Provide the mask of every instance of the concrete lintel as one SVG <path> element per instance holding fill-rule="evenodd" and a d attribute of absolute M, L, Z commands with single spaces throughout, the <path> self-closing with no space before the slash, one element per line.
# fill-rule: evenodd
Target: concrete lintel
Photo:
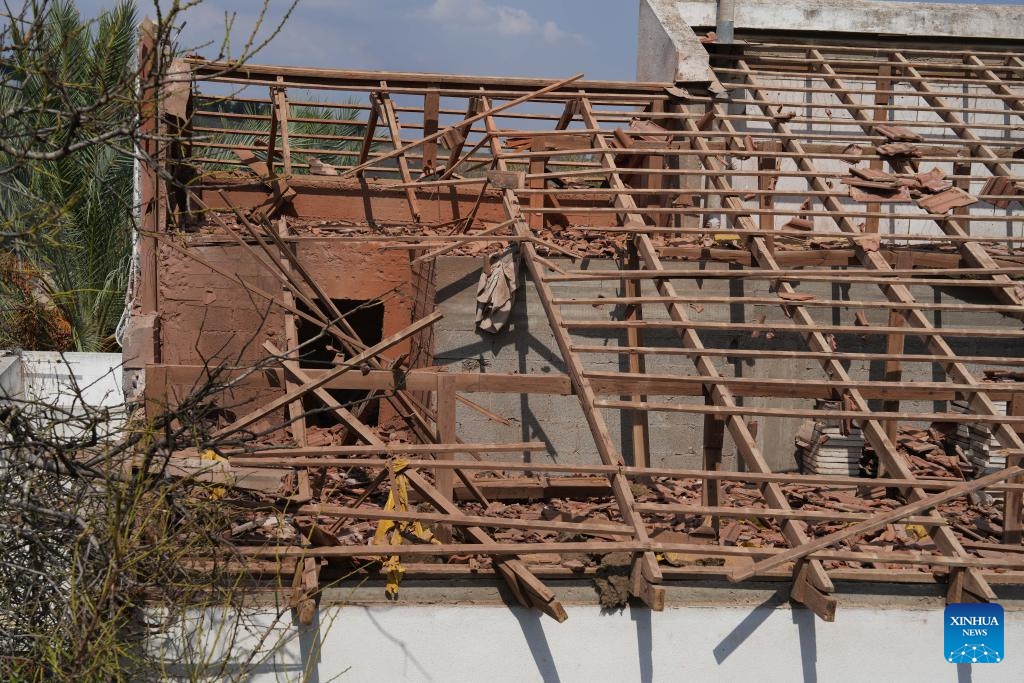
<path fill-rule="evenodd" d="M 946 37 L 1015 40 L 1022 40 L 1021 26 L 1024 21 L 1024 9 L 1019 5 L 993 5 L 879 1 L 875 0 L 848 0 L 842 3 L 830 0 L 735 0 L 735 30 L 863 33 L 925 37 Z M 716 0 L 665 1 L 645 0 L 641 4 L 672 6 L 671 22 L 663 22 L 667 27 L 680 24 L 696 27 L 713 27 L 716 22 Z"/>
<path fill-rule="evenodd" d="M 709 82 L 715 78 L 710 68 L 708 54 L 678 8 L 676 0 L 640 0 L 637 80 L 668 83 Z M 712 24 L 714 11 L 712 2 Z"/>

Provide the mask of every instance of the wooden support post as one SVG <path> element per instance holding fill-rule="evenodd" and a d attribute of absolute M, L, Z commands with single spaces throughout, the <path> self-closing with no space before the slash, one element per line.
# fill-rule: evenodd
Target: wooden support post
<path fill-rule="evenodd" d="M 683 154 L 677 157 L 680 169 L 688 172 L 680 178 L 680 192 L 677 201 L 683 207 L 697 204 L 700 200 L 700 193 L 704 180 L 704 176 L 692 172 L 700 169 L 701 165 L 699 156 L 692 154 Z M 689 230 L 697 230 L 703 227 L 702 216 L 698 214 L 690 214 L 684 213 L 678 216 L 676 227 Z M 692 144 L 689 140 L 677 143 L 683 152 L 693 149 Z"/>
<path fill-rule="evenodd" d="M 439 121 L 439 92 L 435 89 L 430 89 L 424 95 L 424 123 L 423 132 L 425 137 L 431 137 L 438 131 Z M 437 151 L 438 147 L 436 138 L 425 143 L 423 147 L 423 153 L 422 168 L 424 173 L 431 173 L 437 169 Z"/>
<path fill-rule="evenodd" d="M 648 412 L 641 410 L 634 410 L 626 412 L 631 434 L 632 465 L 638 467 L 646 467 L 650 465 L 648 456 L 650 445 Z M 646 363 L 643 353 L 631 350 L 627 358 L 629 372 L 637 374 L 646 372 Z M 634 349 L 643 346 L 642 330 L 638 327 L 628 327 L 627 332 L 627 344 Z M 628 279 L 622 281 L 626 297 L 642 297 L 641 281 Z M 630 304 L 625 306 L 625 320 L 638 321 L 643 319 L 642 304 Z M 628 267 L 632 269 L 640 266 L 635 241 L 631 240 L 628 244 Z M 628 400 L 643 402 L 647 400 L 645 395 L 633 394 Z"/>
<path fill-rule="evenodd" d="M 274 115 L 278 123 L 280 130 L 283 172 L 286 177 L 292 175 L 292 164 L 290 142 L 289 120 L 290 114 L 286 91 L 283 86 L 279 86 L 274 89 L 273 99 L 274 103 Z M 273 173 L 273 160 L 268 157 L 268 166 Z M 279 76 L 278 80 L 283 82 L 283 77 Z"/>
<path fill-rule="evenodd" d="M 703 418 L 703 470 L 718 472 L 722 469 L 722 454 L 724 442 L 725 420 L 712 414 L 705 414 Z M 702 505 L 709 506 L 719 506 L 721 502 L 721 479 L 705 479 L 703 479 L 701 495 Z M 711 524 L 717 538 L 720 525 L 720 520 L 719 516 L 712 516 Z M 713 401 L 710 395 L 705 395 L 705 405 L 713 405 Z"/>
<path fill-rule="evenodd" d="M 641 174 L 641 188 L 648 190 L 659 190 L 663 188 L 665 176 L 659 173 L 665 166 L 665 155 L 652 153 L 644 157 L 642 167 L 657 172 Z M 652 207 L 663 208 L 663 199 L 664 195 L 660 194 L 639 195 L 638 208 Z M 671 215 L 667 213 L 655 213 L 651 218 L 657 227 L 666 227 L 671 219 Z M 650 148 L 663 149 L 665 145 L 661 142 L 655 142 L 635 141 L 634 146 L 639 149 Z"/>
<path fill-rule="evenodd" d="M 270 173 L 273 173 L 277 152 L 276 145 L 278 134 L 278 109 L 276 105 L 276 98 L 277 86 L 271 86 L 269 89 L 269 100 L 271 104 L 266 160 L 266 164 Z"/>
<path fill-rule="evenodd" d="M 529 187 L 533 190 L 542 190 L 546 188 L 546 179 L 542 177 L 536 177 L 545 173 L 547 158 L 542 156 L 530 157 L 529 170 Z M 546 214 L 531 212 L 529 216 L 529 222 L 531 229 L 538 230 L 545 227 Z M 529 194 L 529 205 L 532 210 L 545 207 L 545 194 L 541 193 Z M 545 150 L 545 140 L 538 136 L 532 138 L 530 148 L 531 152 L 540 152 Z"/>
<path fill-rule="evenodd" d="M 760 209 L 769 211 L 774 209 L 774 197 L 771 193 L 775 188 L 778 180 L 778 176 L 768 175 L 762 175 L 757 178 L 758 189 L 766 192 L 758 197 L 758 205 Z M 765 242 L 770 254 L 775 255 L 775 237 L 771 234 L 775 228 L 775 216 L 768 213 L 761 213 L 759 217 L 759 227 L 765 234 Z M 758 157 L 758 171 L 777 173 L 780 167 L 780 161 L 778 157 L 766 157 Z"/>
<path fill-rule="evenodd" d="M 420 221 L 421 215 L 415 190 L 412 186 L 412 178 L 407 158 L 404 153 L 404 147 L 401 136 L 401 131 L 396 110 L 386 90 L 387 86 L 386 81 L 380 81 L 382 90 L 378 95 L 380 110 L 380 115 L 388 129 L 392 143 L 396 151 L 403 150 L 397 154 L 393 154 L 397 159 L 401 180 L 406 185 L 405 191 L 411 214 L 415 223 Z"/>
<path fill-rule="evenodd" d="M 371 94 L 370 101 L 370 105 L 367 122 L 365 123 L 364 134 L 358 158 L 357 164 L 364 164 L 367 160 L 373 144 L 373 140 L 379 116 L 379 103 L 376 97 Z M 358 171 L 357 177 L 363 177 L 363 171 Z"/>
<path fill-rule="evenodd" d="M 889 116 L 889 110 L 885 108 L 891 103 L 891 95 L 887 92 L 878 92 L 891 90 L 892 82 L 891 78 L 893 69 L 890 65 L 880 65 L 879 74 L 876 80 L 876 91 L 874 97 L 874 103 L 877 107 L 872 110 L 872 120 L 878 123 L 883 123 L 887 121 Z M 868 216 L 865 220 L 865 232 L 872 233 L 879 233 L 880 220 L 878 216 Z M 869 162 L 869 167 L 873 170 L 882 171 L 884 164 L 881 158 L 872 158 Z M 868 202 L 867 211 L 871 213 L 877 213 L 881 211 L 881 204 L 877 202 Z"/>
<path fill-rule="evenodd" d="M 889 360 L 884 363 L 884 381 L 891 382 L 900 382 L 902 377 L 902 363 L 898 360 Z M 902 355 L 904 353 L 905 335 L 901 333 L 888 333 L 887 338 L 887 344 L 886 353 Z M 888 325 L 892 327 L 903 327 L 906 323 L 906 313 L 904 309 L 894 308 L 890 310 Z M 897 253 L 895 268 L 900 269 L 908 269 L 913 267 L 913 253 L 909 251 L 901 251 Z M 885 421 L 885 430 L 889 440 L 895 443 L 898 433 L 899 423 L 894 420 Z M 884 401 L 882 411 L 887 412 L 900 412 L 900 400 Z M 880 470 L 878 475 L 882 474 L 882 464 L 879 463 Z"/>
<path fill-rule="evenodd" d="M 1006 492 L 1004 500 L 1004 522 L 1003 543 L 1018 545 L 1024 541 L 1024 520 L 1022 520 L 1022 505 L 1024 505 L 1024 491 L 1015 489 Z M 1007 416 L 1024 416 L 1024 394 L 1016 394 L 1007 405 Z M 1007 464 L 1011 466 L 1020 464 L 1022 459 L 1018 453 L 1007 457 Z M 1015 484 L 1024 482 L 1024 477 L 1019 477 L 1010 478 L 1007 483 Z M 1018 424 L 1017 433 L 1024 433 Z"/>
<path fill-rule="evenodd" d="M 456 378 L 448 373 L 437 373 L 436 408 L 437 443 L 456 443 Z M 454 499 L 454 472 L 449 469 L 434 470 L 435 485 L 441 495 L 449 499 Z M 437 529 L 438 538 L 444 543 L 451 542 L 452 534 L 451 527 L 447 525 L 439 525 Z"/>

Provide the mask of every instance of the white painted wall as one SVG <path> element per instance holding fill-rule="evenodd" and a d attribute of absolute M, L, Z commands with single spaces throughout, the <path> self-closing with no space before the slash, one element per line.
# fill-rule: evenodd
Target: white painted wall
<path fill-rule="evenodd" d="M 116 436 L 125 420 L 124 401 L 121 378 L 121 353 L 65 353 L 37 351 L 19 351 L 0 353 L 0 381 L 0 401 L 31 402 L 37 408 L 33 411 L 41 420 L 48 411 L 48 418 L 63 424 L 62 436 L 70 436 L 77 430 L 68 416 L 83 416 L 96 407 L 110 409 L 110 419 L 106 425 L 106 434 Z"/>
<path fill-rule="evenodd" d="M 762 606 L 701 606 L 671 607 L 657 614 L 641 607 L 603 615 L 596 606 L 568 606 L 569 620 L 561 625 L 535 611 L 500 606 L 378 605 L 323 608 L 319 630 L 280 623 L 269 643 L 283 643 L 274 658 L 258 665 L 249 680 L 257 682 L 299 681 L 410 682 L 426 681 L 551 682 L 655 681 L 862 682 L 1024 681 L 1024 613 L 1007 610 L 1007 660 L 1000 664 L 955 665 L 943 661 L 942 610 L 842 608 L 835 623 L 822 623 L 805 610 Z M 274 621 L 269 611 L 259 618 L 264 626 Z M 170 642 L 164 655 L 175 657 Z"/>
<path fill-rule="evenodd" d="M 871 0 L 847 0 L 841 3 L 830 0 L 735 0 L 735 29 L 751 28 L 765 30 L 798 30 L 806 32 L 844 32 L 923 36 L 946 36 L 960 38 L 990 38 L 1020 40 L 1024 9 L 1018 4 L 976 4 L 941 2 L 898 2 Z M 677 0 L 678 13 L 690 26 L 715 26 L 716 0 Z M 644 0 L 663 2 L 672 0 Z"/>

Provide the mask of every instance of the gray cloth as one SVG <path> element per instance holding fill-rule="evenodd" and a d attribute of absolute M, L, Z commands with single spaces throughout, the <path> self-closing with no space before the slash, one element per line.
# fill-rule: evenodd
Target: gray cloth
<path fill-rule="evenodd" d="M 515 293 L 518 288 L 518 255 L 513 245 L 502 252 L 488 257 L 482 270 L 477 291 L 477 305 L 476 322 L 479 330 L 494 334 L 499 332 L 507 325 L 514 301 Z"/>

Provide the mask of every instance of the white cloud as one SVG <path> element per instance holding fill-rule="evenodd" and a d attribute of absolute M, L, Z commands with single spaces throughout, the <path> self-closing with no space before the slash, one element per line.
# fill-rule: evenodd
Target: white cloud
<path fill-rule="evenodd" d="M 550 44 L 561 42 L 583 42 L 582 36 L 564 30 L 553 21 L 541 22 L 524 9 L 491 3 L 486 0 L 435 0 L 431 6 L 421 14 L 431 20 L 462 29 L 492 31 L 502 36 L 516 38 L 538 37 Z"/>

